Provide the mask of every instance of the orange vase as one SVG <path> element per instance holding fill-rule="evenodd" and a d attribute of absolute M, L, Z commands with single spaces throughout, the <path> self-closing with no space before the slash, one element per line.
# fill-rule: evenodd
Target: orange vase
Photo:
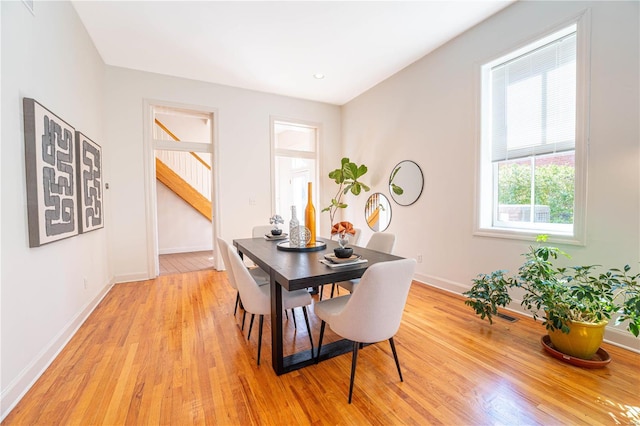
<path fill-rule="evenodd" d="M 316 228 L 315 209 L 313 205 L 312 198 L 312 183 L 308 181 L 308 202 L 306 206 L 305 213 L 305 227 L 309 229 L 310 233 L 310 239 L 307 246 L 315 246 L 316 242 Z"/>

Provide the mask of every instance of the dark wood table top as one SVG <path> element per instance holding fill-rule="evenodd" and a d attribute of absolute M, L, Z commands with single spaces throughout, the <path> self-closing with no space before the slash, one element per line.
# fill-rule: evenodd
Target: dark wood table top
<path fill-rule="evenodd" d="M 352 265 L 348 265 L 332 268 L 320 262 L 326 254 L 332 254 L 334 248 L 339 247 L 336 242 L 322 238 L 318 239 L 325 242 L 327 246 L 324 250 L 295 252 L 279 250 L 276 245 L 282 241 L 269 241 L 263 238 L 234 239 L 234 244 L 242 255 L 249 258 L 264 270 L 273 273 L 277 282 L 284 288 L 290 291 L 305 288 L 319 286 L 323 284 L 348 280 L 361 277 L 370 265 L 380 262 L 401 259 L 400 257 L 356 246 L 351 246 L 354 250 L 354 254 L 362 255 L 360 256 L 368 262 Z"/>

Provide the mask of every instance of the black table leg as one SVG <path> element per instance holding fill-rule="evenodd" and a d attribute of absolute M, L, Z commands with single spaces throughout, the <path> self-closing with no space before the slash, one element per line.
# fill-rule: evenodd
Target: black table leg
<path fill-rule="evenodd" d="M 271 304 L 272 354 L 272 367 L 277 375 L 281 375 L 285 373 L 283 358 L 283 344 L 282 291 L 281 285 L 276 282 L 274 272 L 270 271 L 270 278 Z"/>

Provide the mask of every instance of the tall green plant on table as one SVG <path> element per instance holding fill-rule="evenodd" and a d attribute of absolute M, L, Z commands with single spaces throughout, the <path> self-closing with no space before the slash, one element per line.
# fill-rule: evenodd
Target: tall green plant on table
<path fill-rule="evenodd" d="M 487 274 L 481 274 L 473 280 L 474 284 L 471 289 L 463 294 L 468 297 L 465 304 L 473 308 L 476 314 L 492 323 L 492 316 L 498 313 L 498 308 L 507 306 L 512 300 L 509 292 L 513 289 L 518 288 L 524 290 L 521 305 L 532 313 L 535 320 L 540 316 L 553 341 L 554 332 L 558 330 L 565 334 L 570 332 L 572 326 L 583 323 L 592 324 L 601 324 L 603 328 L 614 313 L 618 315 L 615 324 L 627 323 L 627 330 L 638 338 L 640 331 L 640 273 L 633 274 L 628 264 L 623 269 L 613 268 L 600 272 L 597 265 L 562 267 L 556 267 L 553 262 L 561 255 L 570 257 L 557 248 L 539 244 L 537 247 L 530 247 L 528 252 L 524 254 L 526 260 L 515 275 L 509 276 L 506 271 L 500 270 Z M 538 243 L 546 242 L 546 236 L 538 236 Z"/>
<path fill-rule="evenodd" d="M 332 171 L 328 174 L 329 178 L 333 179 L 338 186 L 336 194 L 332 199 L 330 205 L 322 209 L 322 212 L 329 212 L 331 224 L 333 228 L 335 216 L 338 210 L 349 206 L 343 200 L 344 196 L 349 192 L 357 197 L 363 190 L 366 192 L 370 190 L 369 186 L 359 180 L 362 176 L 366 174 L 368 170 L 364 164 L 358 166 L 356 163 L 351 162 L 349 158 L 346 157 L 341 159 L 341 167 Z"/>

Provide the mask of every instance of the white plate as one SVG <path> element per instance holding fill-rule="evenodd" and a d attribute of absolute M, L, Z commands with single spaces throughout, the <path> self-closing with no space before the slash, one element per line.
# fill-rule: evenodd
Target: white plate
<path fill-rule="evenodd" d="M 366 259 L 358 259 L 354 261 L 345 263 L 334 263 L 328 260 L 324 259 L 319 259 L 320 262 L 331 268 L 337 268 L 356 265 L 368 262 L 368 260 Z"/>
<path fill-rule="evenodd" d="M 328 260 L 331 262 L 340 264 L 345 263 L 352 263 L 356 261 L 361 258 L 361 255 L 356 254 L 352 254 L 349 258 L 339 258 L 333 254 L 325 254 L 324 258 Z"/>
<path fill-rule="evenodd" d="M 283 233 L 280 235 L 275 236 L 271 234 L 266 234 L 264 235 L 265 239 L 269 240 L 273 240 L 273 241 L 277 240 L 281 240 L 289 238 L 287 233 Z"/>

